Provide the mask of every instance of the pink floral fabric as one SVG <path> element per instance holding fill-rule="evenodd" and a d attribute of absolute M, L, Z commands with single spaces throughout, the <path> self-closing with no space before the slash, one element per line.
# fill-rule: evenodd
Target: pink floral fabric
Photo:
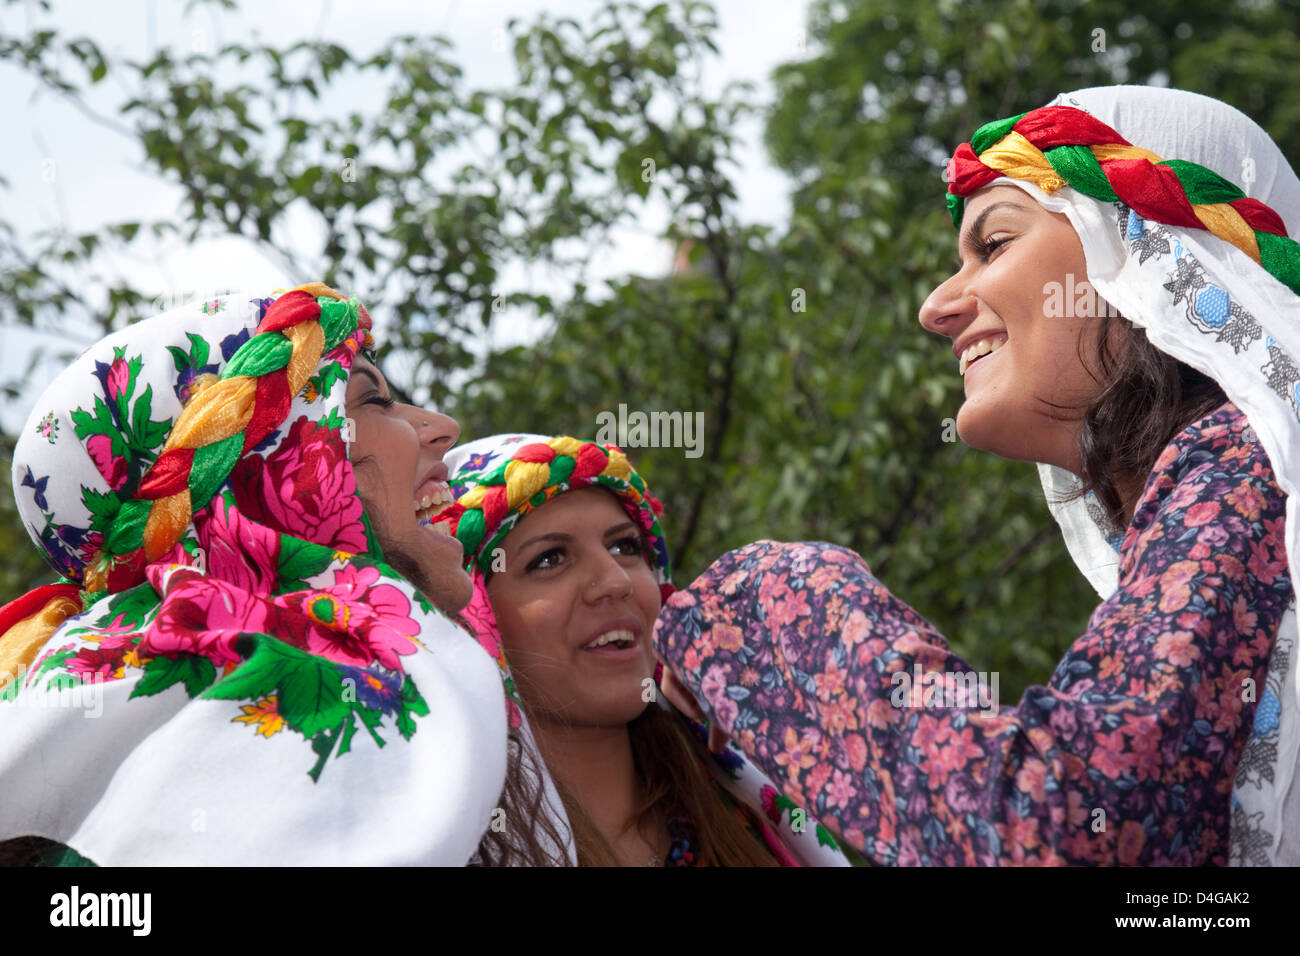
<path fill-rule="evenodd" d="M 263 738 L 288 729 L 306 737 L 307 772 L 318 779 L 329 752 L 345 753 L 360 726 L 376 737 L 387 715 L 398 734 L 408 740 L 428 708 L 407 673 L 407 661 L 422 648 L 416 636 L 436 622 L 372 545 L 345 440 L 346 382 L 354 357 L 368 336 L 369 318 L 358 303 L 288 292 L 280 307 L 308 310 L 325 337 L 315 373 L 288 407 L 287 417 L 235 463 L 210 500 L 194 510 L 191 527 L 167 553 L 142 569 L 146 584 L 99 595 L 64 633 L 79 639 L 24 675 L 29 688 L 61 668 L 80 680 L 140 681 L 131 699 L 161 694 L 179 682 L 193 699 L 204 694 L 249 704 L 234 705 L 235 721 L 255 722 Z M 215 375 L 240 355 L 255 351 L 253 335 L 270 342 L 281 326 L 263 328 L 278 298 L 207 302 L 199 313 L 156 318 L 155 328 L 133 327 L 97 346 L 62 376 L 69 384 L 50 388 L 67 409 L 43 417 L 32 465 L 25 465 L 18 498 L 34 537 L 61 572 L 81 582 L 88 550 L 105 539 L 149 466 L 157 459 L 199 377 Z M 374 695 L 391 684 L 399 689 L 396 701 Z"/>
<path fill-rule="evenodd" d="M 363 510 L 351 468 L 345 467 L 348 454 L 336 430 L 302 416 L 293 423 L 282 445 L 269 456 L 250 455 L 241 460 L 230 477 L 237 501 L 250 518 L 288 534 L 339 550 L 356 553 L 367 550 L 365 532 L 361 520 Z"/>
<path fill-rule="evenodd" d="M 1282 616 L 1293 598 L 1284 544 L 1285 503 L 1265 454 L 1235 406 L 1228 404 L 1175 437 L 1151 473 L 1120 550 L 1120 590 L 1098 607 L 1045 686 L 1030 687 L 1017 706 L 997 709 L 943 694 L 974 671 L 921 616 L 889 592 L 857 554 L 832 544 L 759 542 L 725 555 L 690 587 L 670 598 L 656 628 L 656 647 L 690 684 L 712 716 L 783 791 L 876 862 L 887 864 L 1226 864 L 1230 792 Z M 922 694 L 898 675 L 935 674 Z"/>
<path fill-rule="evenodd" d="M 508 759 L 500 673 L 474 640 L 390 565 L 369 523 L 348 456 L 347 384 L 355 355 L 372 344 L 369 316 L 358 302 L 315 286 L 266 297 L 244 292 L 186 304 L 120 330 L 85 351 L 47 387 L 17 442 L 12 481 L 23 526 L 68 582 L 35 593 L 64 611 L 79 590 L 81 606 L 38 646 L 19 645 L 18 672 L 0 663 L 0 840 L 43 836 L 100 865 L 462 865 L 471 859 L 499 804 Z M 142 483 L 163 455 L 195 398 L 238 418 L 219 422 L 225 436 L 168 465 L 190 490 L 189 523 L 158 556 L 141 548 L 153 505 Z M 245 376 L 254 400 L 220 398 L 216 380 Z M 7 606 L 5 630 L 30 613 L 25 599 Z"/>

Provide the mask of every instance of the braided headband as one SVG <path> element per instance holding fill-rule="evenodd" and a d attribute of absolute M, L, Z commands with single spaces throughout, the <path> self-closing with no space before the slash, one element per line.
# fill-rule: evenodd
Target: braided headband
<path fill-rule="evenodd" d="M 570 437 L 556 437 L 546 441 L 520 446 L 508 460 L 473 480 L 474 485 L 434 518 L 434 522 L 446 522 L 464 547 L 467 568 L 476 564 L 484 572 L 491 566 L 493 549 L 521 517 L 563 491 L 588 486 L 608 487 L 630 506 L 654 546 L 655 560 L 666 582 L 669 577 L 669 561 L 658 519 L 663 507 L 647 490 L 644 480 L 632 468 L 624 453 L 616 446 L 586 442 Z"/>
<path fill-rule="evenodd" d="M 1092 198 L 1107 202 L 1120 201 L 1143 217 L 1171 226 L 1204 229 L 1237 247 L 1293 291 L 1300 295 L 1300 246 L 1288 236 L 1279 214 L 1206 167 L 1182 160 L 1164 160 L 1152 152 L 1132 145 L 1110 127 L 1077 108 L 1053 105 L 981 126 L 970 141 L 958 147 L 947 166 L 947 203 L 955 226 L 960 226 L 964 198 L 1001 176 L 1030 181 L 1048 195 L 1067 185 Z"/>
<path fill-rule="evenodd" d="M 369 340 L 370 317 L 356 299 L 348 299 L 318 282 L 284 293 L 269 306 L 254 335 L 233 354 L 219 376 L 198 380 L 159 455 L 141 479 L 130 499 L 120 505 L 105 533 L 102 547 L 85 569 L 86 591 L 121 591 L 143 581 L 145 566 L 161 557 L 178 542 L 196 512 L 206 506 L 227 479 L 239 459 L 286 419 L 291 406 L 324 355 L 358 331 L 357 348 Z"/>

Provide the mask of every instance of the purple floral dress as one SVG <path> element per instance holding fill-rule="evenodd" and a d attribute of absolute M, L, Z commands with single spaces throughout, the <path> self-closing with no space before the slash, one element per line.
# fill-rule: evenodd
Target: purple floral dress
<path fill-rule="evenodd" d="M 873 861 L 886 864 L 1226 864 L 1230 794 L 1281 618 L 1292 599 L 1284 541 L 1285 498 L 1243 415 L 1230 403 L 1176 436 L 1157 461 L 1120 548 L 1119 590 L 1094 611 L 1087 631 L 1073 643 L 1046 687 L 1029 687 L 1018 706 L 997 708 L 977 688 L 989 689 L 931 625 L 888 591 L 856 553 L 830 544 L 759 542 L 725 555 L 690 587 L 670 598 L 656 627 L 657 648 L 688 682 L 711 715 L 792 800 L 835 828 Z"/>

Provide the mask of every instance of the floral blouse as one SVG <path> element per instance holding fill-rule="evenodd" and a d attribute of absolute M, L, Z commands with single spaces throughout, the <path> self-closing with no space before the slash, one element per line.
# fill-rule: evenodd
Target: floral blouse
<path fill-rule="evenodd" d="M 1097 609 L 1046 685 L 1028 688 L 1018 706 L 998 708 L 985 682 L 920 615 L 891 594 L 856 553 L 830 544 L 758 542 L 723 556 L 688 589 L 671 596 L 657 625 L 656 647 L 695 690 L 706 710 L 791 799 L 837 830 L 872 861 L 887 864 L 1226 864 L 1229 832 L 1229 796 L 1281 619 L 1292 599 L 1284 541 L 1285 498 L 1241 411 L 1229 403 L 1176 436 L 1157 460 L 1120 548 L 1119 589 Z"/>

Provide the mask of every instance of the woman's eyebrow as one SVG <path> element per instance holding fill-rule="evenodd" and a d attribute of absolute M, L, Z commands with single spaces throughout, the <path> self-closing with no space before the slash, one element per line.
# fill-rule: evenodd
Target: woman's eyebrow
<path fill-rule="evenodd" d="M 609 537 L 615 534 L 621 533 L 627 530 L 635 530 L 639 531 L 638 527 L 630 520 L 626 520 L 610 527 L 605 532 L 605 537 Z"/>
<path fill-rule="evenodd" d="M 367 368 L 363 367 L 354 367 L 351 372 L 355 375 L 363 375 L 370 379 L 377 391 L 383 392 L 382 383 L 378 375 Z"/>
<path fill-rule="evenodd" d="M 988 216 L 993 212 L 1001 207 L 1007 206 L 1019 210 L 1024 209 L 1020 204 L 1007 200 L 1003 200 L 992 204 L 983 209 L 969 228 L 962 231 L 960 247 L 969 250 L 974 249 L 974 236 L 980 233 Z M 959 258 L 959 264 L 963 261 Z"/>
<path fill-rule="evenodd" d="M 546 541 L 566 541 L 570 540 L 572 536 L 568 534 L 560 532 L 550 532 L 538 535 L 521 543 L 518 549 L 519 553 L 536 543 Z"/>

